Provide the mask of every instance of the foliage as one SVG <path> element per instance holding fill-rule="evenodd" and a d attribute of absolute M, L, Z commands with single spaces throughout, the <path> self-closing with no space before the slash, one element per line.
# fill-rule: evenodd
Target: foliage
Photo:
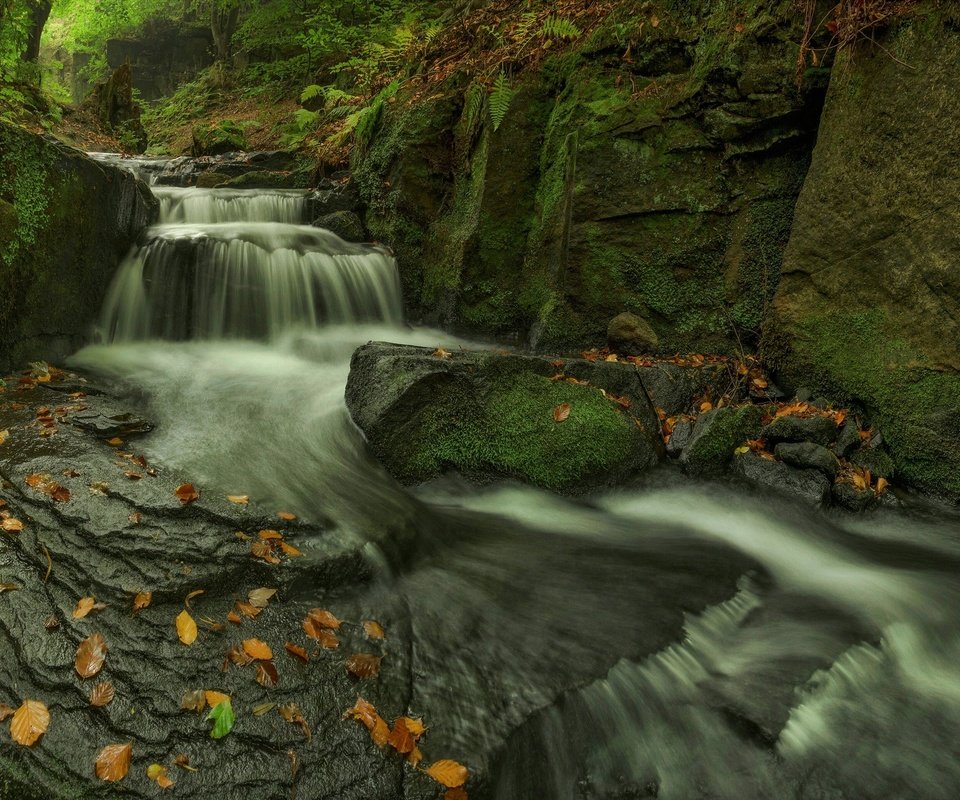
<path fill-rule="evenodd" d="M 493 124 L 494 130 L 498 129 L 502 123 L 505 117 L 516 91 L 510 88 L 505 72 L 501 71 L 494 84 L 489 103 L 490 113 Z"/>

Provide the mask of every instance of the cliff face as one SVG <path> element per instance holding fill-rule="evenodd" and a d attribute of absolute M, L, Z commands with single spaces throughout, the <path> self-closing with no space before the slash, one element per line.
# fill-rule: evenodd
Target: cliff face
<path fill-rule="evenodd" d="M 882 35 L 875 47 L 863 46 L 844 56 L 834 69 L 812 166 L 801 194 L 765 345 L 769 360 L 793 383 L 816 383 L 836 397 L 862 405 L 885 434 L 901 477 L 929 489 L 960 493 L 960 269 L 960 164 L 953 156 L 960 148 L 960 100 L 953 85 L 960 52 L 960 18 L 951 18 L 929 3 Z"/>
<path fill-rule="evenodd" d="M 57 361 L 72 352 L 86 341 L 114 271 L 143 228 L 155 218 L 157 205 L 149 190 L 129 173 L 92 161 L 80 152 L 5 123 L 0 123 L 0 332 L 0 369 L 9 370 L 39 359 Z"/>
<path fill-rule="evenodd" d="M 814 73 L 799 91 L 794 72 L 800 21 L 792 1 L 754 3 L 748 12 L 706 2 L 701 16 L 664 15 L 643 30 L 641 47 L 626 50 L 615 29 L 595 31 L 571 50 L 521 74 L 502 125 L 493 125 L 485 88 L 455 75 L 434 97 L 406 103 L 402 92 L 385 110 L 378 133 L 354 163 L 369 207 L 367 224 L 374 235 L 397 248 L 411 315 L 467 332 L 481 332 L 549 348 L 601 343 L 610 317 L 631 310 L 650 322 L 665 351 L 704 349 L 729 351 L 757 336 L 763 315 L 775 291 L 796 201 L 808 165 L 819 118 L 824 76 Z"/>

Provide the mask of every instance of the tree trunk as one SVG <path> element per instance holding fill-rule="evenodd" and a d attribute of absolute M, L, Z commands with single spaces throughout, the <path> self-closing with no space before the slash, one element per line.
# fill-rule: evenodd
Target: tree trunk
<path fill-rule="evenodd" d="M 30 27 L 25 48 L 21 54 L 21 60 L 28 62 L 36 61 L 39 57 L 41 37 L 52 7 L 52 0 L 30 0 L 28 4 L 30 19 Z"/>
<path fill-rule="evenodd" d="M 231 56 L 231 41 L 236 28 L 239 15 L 239 6 L 232 6 L 228 8 L 218 8 L 215 4 L 211 9 L 211 29 L 216 49 L 216 60 L 223 63 L 227 63 Z"/>

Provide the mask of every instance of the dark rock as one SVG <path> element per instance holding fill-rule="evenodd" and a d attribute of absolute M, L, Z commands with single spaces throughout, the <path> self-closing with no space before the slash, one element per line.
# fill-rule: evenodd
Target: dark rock
<path fill-rule="evenodd" d="M 797 469 L 782 462 L 762 458 L 754 453 L 737 454 L 734 460 L 734 472 L 758 485 L 797 497 L 812 505 L 820 506 L 826 503 L 830 495 L 830 484 L 821 472 L 813 469 Z"/>
<path fill-rule="evenodd" d="M 214 125 L 202 124 L 194 126 L 192 133 L 193 140 L 191 153 L 194 157 L 218 155 L 245 151 L 247 148 L 246 139 L 243 129 L 236 123 L 230 120 L 223 120 Z"/>
<path fill-rule="evenodd" d="M 197 188 L 214 188 L 225 183 L 230 180 L 230 176 L 225 173 L 213 171 L 208 171 L 198 175 L 195 184 Z"/>
<path fill-rule="evenodd" d="M 39 359 L 57 362 L 86 342 L 115 270 L 143 229 L 155 220 L 159 206 L 145 185 L 129 172 L 96 161 L 65 145 L 52 143 L 17 127 L 0 122 L 0 214 L 0 248 L 6 261 L 0 268 L 0 369 L 5 370 Z"/>
<path fill-rule="evenodd" d="M 853 453 L 850 459 L 853 464 L 870 471 L 873 477 L 891 478 L 895 473 L 895 466 L 891 457 L 886 451 L 872 447 L 865 447 Z"/>
<path fill-rule="evenodd" d="M 827 448 L 811 442 L 791 443 L 784 442 L 776 445 L 775 455 L 788 465 L 803 469 L 816 469 L 825 475 L 831 482 L 835 479 L 839 469 L 839 463 L 835 455 Z"/>
<path fill-rule="evenodd" d="M 705 396 L 716 397 L 722 396 L 730 389 L 732 382 L 725 366 L 716 364 L 705 364 L 700 367 L 683 367 L 668 363 L 659 363 L 648 367 L 638 366 L 637 371 L 643 386 L 655 407 L 661 409 L 670 417 L 690 411 L 695 399 Z"/>
<path fill-rule="evenodd" d="M 799 402 L 806 402 L 810 401 L 813 395 L 811 389 L 803 387 L 796 391 L 795 395 L 795 399 Z"/>
<path fill-rule="evenodd" d="M 857 512 L 863 511 L 877 504 L 877 496 L 871 489 L 860 489 L 848 483 L 835 483 L 832 488 L 832 495 L 834 503 L 838 506 L 847 510 Z"/>
<path fill-rule="evenodd" d="M 840 427 L 833 449 L 834 454 L 841 458 L 847 458 L 853 450 L 860 446 L 861 442 L 858 426 L 851 420 L 846 420 Z"/>
<path fill-rule="evenodd" d="M 694 421 L 690 420 L 681 420 L 674 427 L 669 440 L 666 445 L 666 452 L 668 456 L 675 458 L 679 457 L 690 442 L 694 428 Z"/>
<path fill-rule="evenodd" d="M 837 429 L 832 419 L 823 416 L 803 417 L 795 415 L 785 415 L 776 418 L 764 428 L 761 435 L 771 447 L 781 442 L 811 442 L 826 446 L 835 441 Z"/>
<path fill-rule="evenodd" d="M 126 151 L 140 153 L 145 150 L 148 142 L 147 135 L 141 121 L 141 110 L 133 97 L 133 85 L 131 67 L 127 62 L 117 67 L 107 80 L 97 85 L 85 105 L 91 106 L 103 128 L 117 136 Z"/>
<path fill-rule="evenodd" d="M 617 483 L 657 463 L 663 453 L 659 422 L 632 365 L 571 360 L 560 371 L 549 358 L 458 351 L 442 359 L 428 349 L 371 342 L 355 351 L 346 390 L 346 404 L 356 424 L 363 430 L 374 453 L 392 474 L 405 483 L 422 483 L 450 468 L 475 479 L 514 478 L 549 489 L 577 493 Z M 566 402 L 571 406 L 568 418 L 555 422 L 554 412 Z M 559 372 L 591 385 L 550 379 Z M 611 397 L 605 398 L 597 389 L 604 389 Z"/>
<path fill-rule="evenodd" d="M 319 217 L 341 211 L 347 211 L 359 214 L 364 207 L 356 183 L 346 175 L 345 177 L 336 181 L 329 179 L 323 179 L 318 186 L 317 190 L 308 198 L 308 213 L 313 217 Z"/>
<path fill-rule="evenodd" d="M 632 313 L 625 312 L 618 315 L 611 320 L 607 329 L 607 340 L 609 348 L 613 351 L 628 356 L 635 356 L 656 352 L 658 345 L 658 337 L 647 321 Z"/>
<path fill-rule="evenodd" d="M 309 176 L 303 171 L 295 156 L 287 151 L 256 151 L 252 152 L 236 152 L 194 158 L 186 156 L 165 160 L 156 174 L 155 182 L 159 185 L 188 187 L 194 185 L 209 188 L 213 186 L 231 186 L 235 188 L 307 188 Z"/>
<path fill-rule="evenodd" d="M 689 439 L 679 459 L 689 473 L 699 475 L 716 475 L 722 472 L 733 458 L 736 448 L 757 435 L 761 424 L 762 412 L 759 406 L 748 405 L 740 407 L 729 407 L 713 409 L 700 415 L 697 419 Z"/>
<path fill-rule="evenodd" d="M 250 189 L 290 189 L 299 188 L 300 176 L 293 173 L 255 169 L 227 179 L 221 185 L 225 188 Z"/>
<path fill-rule="evenodd" d="M 348 242 L 363 242 L 368 240 L 361 218 L 355 213 L 350 211 L 336 211 L 322 216 L 313 221 L 313 226 L 329 230 Z"/>

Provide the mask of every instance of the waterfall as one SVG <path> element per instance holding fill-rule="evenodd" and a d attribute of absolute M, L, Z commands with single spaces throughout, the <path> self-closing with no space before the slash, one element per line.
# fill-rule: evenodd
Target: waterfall
<path fill-rule="evenodd" d="M 385 248 L 347 243 L 329 231 L 301 224 L 306 213 L 306 192 L 289 190 L 242 190 L 152 187 L 161 204 L 160 219 L 120 267 L 109 290 L 100 318 L 100 334 L 107 343 L 157 339 L 175 340 L 243 338 L 271 340 L 295 328 L 317 328 L 328 325 L 373 322 L 396 324 L 402 322 L 402 300 L 395 260 Z"/>

